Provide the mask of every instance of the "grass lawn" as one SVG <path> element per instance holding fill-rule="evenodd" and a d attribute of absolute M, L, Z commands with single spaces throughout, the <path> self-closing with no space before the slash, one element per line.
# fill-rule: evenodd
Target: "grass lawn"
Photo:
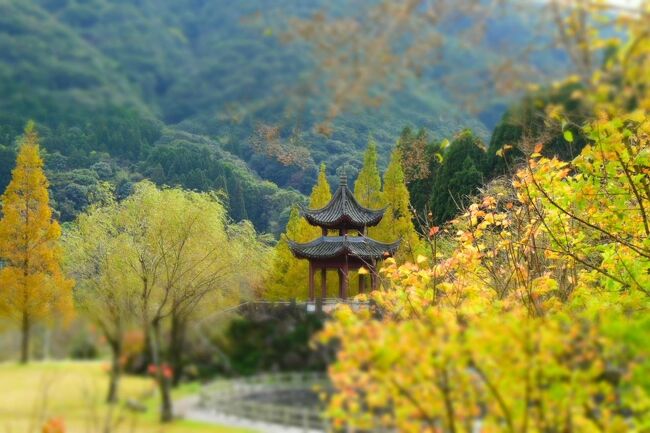
<path fill-rule="evenodd" d="M 117 426 L 109 433 L 243 433 L 245 430 L 210 425 L 181 420 L 168 425 L 162 425 L 157 422 L 157 401 L 155 384 L 151 379 L 131 376 L 122 378 L 120 390 L 121 403 L 111 413 L 104 400 L 108 384 L 108 377 L 101 362 L 61 361 L 59 362 L 34 362 L 27 366 L 22 366 L 15 363 L 0 363 L 0 433 L 41 433 L 44 421 L 53 418 L 63 418 L 66 429 L 64 433 L 105 433 L 105 425 L 110 424 Z M 123 403 L 128 399 L 144 402 L 148 409 L 143 413 L 135 413 L 127 409 Z M 179 390 L 175 396 L 186 394 L 191 391 L 191 386 Z"/>

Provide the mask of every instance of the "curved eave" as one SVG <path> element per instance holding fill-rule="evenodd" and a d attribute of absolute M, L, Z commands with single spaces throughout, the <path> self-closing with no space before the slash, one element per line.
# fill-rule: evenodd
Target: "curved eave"
<path fill-rule="evenodd" d="M 350 215 L 344 214 L 335 219 L 331 220 L 322 217 L 315 211 L 305 208 L 301 209 L 301 214 L 307 221 L 310 225 L 315 226 L 324 227 L 330 229 L 342 228 L 358 230 L 363 230 L 364 227 L 375 227 L 382 219 L 386 208 L 372 212 L 376 212 L 376 214 L 365 220 L 355 220 Z"/>
<path fill-rule="evenodd" d="M 298 243 L 289 239 L 287 240 L 290 249 L 296 258 L 315 260 L 322 259 L 331 259 L 346 256 L 351 256 L 363 259 L 382 259 L 388 257 L 393 256 L 399 247 L 401 240 L 391 243 L 384 243 L 365 237 L 355 237 L 339 236 L 337 237 L 321 237 L 309 243 Z"/>

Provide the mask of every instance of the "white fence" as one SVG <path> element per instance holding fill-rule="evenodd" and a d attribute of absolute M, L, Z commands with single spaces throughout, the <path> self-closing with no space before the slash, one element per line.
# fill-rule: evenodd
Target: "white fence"
<path fill-rule="evenodd" d="M 259 402 L 249 397 L 257 395 L 266 395 L 271 397 L 281 392 L 294 391 L 327 390 L 330 386 L 325 373 L 302 372 L 300 373 L 286 373 L 264 374 L 244 378 L 215 381 L 205 386 L 201 393 L 200 403 L 202 407 L 222 414 L 250 420 L 298 428 L 307 431 L 318 431 L 331 432 L 329 425 L 318 407 L 302 407 L 270 402 Z"/>
<path fill-rule="evenodd" d="M 252 396 L 264 395 L 271 397 L 280 393 L 290 391 L 310 390 L 314 392 L 331 392 L 331 385 L 326 375 L 322 373 L 310 372 L 263 374 L 245 378 L 215 381 L 205 386 L 201 393 L 200 404 L 203 408 L 223 415 L 236 417 L 248 420 L 278 425 L 299 430 L 303 432 L 352 433 L 370 433 L 365 430 L 356 430 L 349 425 L 340 429 L 334 429 L 331 424 L 324 416 L 320 407 L 301 407 L 297 405 L 280 404 L 276 402 L 256 401 Z M 394 433 L 392 430 L 373 430 L 374 433 Z"/>

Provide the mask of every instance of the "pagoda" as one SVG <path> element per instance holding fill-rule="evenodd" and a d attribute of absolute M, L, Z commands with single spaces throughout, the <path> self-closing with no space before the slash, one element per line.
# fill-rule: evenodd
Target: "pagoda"
<path fill-rule="evenodd" d="M 321 279 L 321 300 L 327 296 L 327 269 L 337 269 L 339 277 L 339 298 L 348 298 L 349 271 L 353 270 L 366 269 L 371 279 L 371 290 L 377 289 L 377 265 L 380 260 L 394 255 L 400 244 L 399 240 L 392 243 L 382 243 L 366 236 L 368 227 L 376 226 L 382 219 L 386 209 L 371 209 L 361 206 L 347 186 L 347 176 L 340 176 L 340 185 L 327 205 L 319 209 L 310 209 L 300 206 L 300 213 L 311 225 L 321 227 L 322 236 L 308 243 L 298 243 L 288 239 L 289 247 L 296 258 L 309 260 L 309 300 L 315 300 L 315 273 L 320 269 Z M 365 275 L 359 273 L 359 292 L 364 293 L 366 284 Z M 330 236 L 330 231 L 339 234 Z"/>

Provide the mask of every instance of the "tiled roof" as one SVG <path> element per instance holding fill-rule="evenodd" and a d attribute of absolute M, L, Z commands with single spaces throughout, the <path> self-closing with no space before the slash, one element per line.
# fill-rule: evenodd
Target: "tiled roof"
<path fill-rule="evenodd" d="M 371 227 L 377 225 L 381 220 L 384 214 L 386 208 L 376 210 L 367 208 L 361 205 L 356 199 L 351 191 L 347 188 L 347 181 L 345 177 L 341 177 L 341 182 L 339 187 L 328 204 L 324 207 L 319 209 L 308 209 L 301 206 L 301 214 L 311 225 L 334 229 L 339 229 L 343 228 L 361 230 L 365 227 Z"/>
<path fill-rule="evenodd" d="M 394 254 L 399 247 L 400 241 L 388 244 L 380 242 L 364 236 L 349 236 L 324 236 L 307 243 L 299 243 L 289 240 L 288 241 L 289 246 L 294 255 L 299 258 L 314 259 L 321 259 L 332 258 L 344 255 L 349 255 L 358 257 L 365 260 L 374 259 L 380 259 Z"/>

